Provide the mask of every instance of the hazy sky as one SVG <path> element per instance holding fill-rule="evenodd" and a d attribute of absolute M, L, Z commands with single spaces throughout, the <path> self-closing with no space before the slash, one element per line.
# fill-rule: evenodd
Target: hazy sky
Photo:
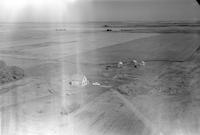
<path fill-rule="evenodd" d="M 80 21 L 147 21 L 170 20 L 190 20 L 194 21 L 196 20 L 200 20 L 200 8 L 195 0 L 0 0 L 0 21 L 21 22 L 27 21 L 32 22 L 32 21 L 37 22 L 53 22 L 62 21 L 66 22 L 71 21 L 69 22 Z"/>

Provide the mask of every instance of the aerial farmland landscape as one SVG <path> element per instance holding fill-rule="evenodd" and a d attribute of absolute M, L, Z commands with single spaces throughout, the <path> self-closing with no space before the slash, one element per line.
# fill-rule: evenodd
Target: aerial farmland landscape
<path fill-rule="evenodd" d="M 179 18 L 182 14 L 178 14 L 178 17 L 175 21 L 172 14 L 170 22 L 169 19 L 159 21 L 159 13 L 157 20 L 145 20 L 129 21 L 120 16 L 124 11 L 120 11 L 119 18 L 118 22 L 114 16 L 102 15 L 97 10 L 102 9 L 109 11 L 108 7 L 114 10 L 118 7 L 125 8 L 130 8 L 130 1 L 126 2 L 117 1 L 105 2 L 100 0 L 93 5 L 95 8 L 94 16 L 101 16 L 92 20 L 88 19 L 81 22 L 64 22 L 66 21 L 51 22 L 30 13 L 30 18 L 26 16 L 20 18 L 22 22 L 7 21 L 0 12 L 0 18 L 5 20 L 0 22 L 0 135 L 200 135 L 200 15 L 193 19 L 200 11 L 200 7 L 195 1 L 191 2 L 196 10 L 190 10 L 189 14 L 184 14 L 182 19 Z M 23 21 L 32 18 L 37 17 L 38 21 Z M 71 1 L 66 3 L 77 4 Z M 88 7 L 84 4 L 79 7 Z M 175 10 L 179 13 L 178 6 Z M 150 12 L 154 8 L 150 6 Z M 132 12 L 127 9 L 124 12 Z M 136 2 L 137 7 L 141 5 Z M 133 16 L 137 16 L 136 12 Z M 82 13 L 89 18 L 86 14 Z"/>

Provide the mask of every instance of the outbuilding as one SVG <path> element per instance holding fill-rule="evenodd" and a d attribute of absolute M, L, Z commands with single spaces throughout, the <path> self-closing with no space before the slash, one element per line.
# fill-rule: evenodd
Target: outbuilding
<path fill-rule="evenodd" d="M 121 61 L 119 61 L 117 65 L 118 68 L 122 68 L 123 66 L 123 62 Z"/>
<path fill-rule="evenodd" d="M 139 67 L 138 66 L 138 64 L 137 60 L 134 60 L 132 61 L 135 68 Z"/>

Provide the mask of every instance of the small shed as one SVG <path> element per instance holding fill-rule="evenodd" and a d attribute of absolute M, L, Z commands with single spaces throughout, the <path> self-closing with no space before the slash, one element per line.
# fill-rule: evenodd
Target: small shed
<path fill-rule="evenodd" d="M 145 66 L 147 64 L 143 61 L 141 61 L 140 65 L 143 66 Z"/>
<path fill-rule="evenodd" d="M 118 68 L 122 68 L 123 66 L 123 62 L 121 61 L 119 61 L 117 65 Z"/>
<path fill-rule="evenodd" d="M 135 68 L 137 68 L 139 64 L 138 64 L 137 60 L 133 60 L 133 64 Z"/>
<path fill-rule="evenodd" d="M 71 81 L 68 83 L 72 86 L 81 87 L 84 87 L 88 85 L 89 83 L 89 82 L 85 75 L 79 74 L 74 74 L 73 76 L 72 74 Z"/>

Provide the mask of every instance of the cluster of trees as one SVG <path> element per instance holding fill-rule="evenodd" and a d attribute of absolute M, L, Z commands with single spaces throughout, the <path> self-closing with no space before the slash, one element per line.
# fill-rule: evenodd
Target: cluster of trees
<path fill-rule="evenodd" d="M 24 70 L 18 67 L 14 66 L 7 66 L 7 65 L 4 61 L 0 61 L 0 84 L 2 84 L 17 80 L 21 79 L 25 76 L 24 71 Z"/>

